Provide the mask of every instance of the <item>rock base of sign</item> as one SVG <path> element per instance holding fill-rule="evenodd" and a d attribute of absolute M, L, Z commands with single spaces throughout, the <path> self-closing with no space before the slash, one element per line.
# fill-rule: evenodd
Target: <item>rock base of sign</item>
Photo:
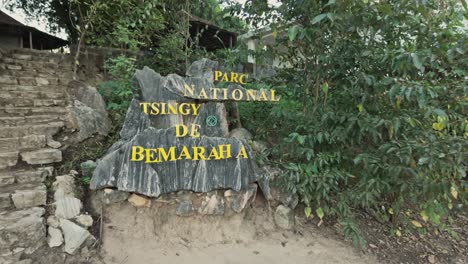
<path fill-rule="evenodd" d="M 127 203 L 138 209 L 146 209 L 150 210 L 155 207 L 168 206 L 177 215 L 183 217 L 198 215 L 205 215 L 226 216 L 242 212 L 247 208 L 255 201 L 258 189 L 258 185 L 254 183 L 249 185 L 249 189 L 237 191 L 231 189 L 223 190 L 218 190 L 202 193 L 197 193 L 190 191 L 181 191 L 162 195 L 157 198 L 149 197 L 134 193 L 130 195 L 122 195 L 125 193 L 117 190 L 108 188 L 94 192 L 91 200 L 92 208 L 95 212 L 100 212 L 102 208 L 118 203 Z"/>

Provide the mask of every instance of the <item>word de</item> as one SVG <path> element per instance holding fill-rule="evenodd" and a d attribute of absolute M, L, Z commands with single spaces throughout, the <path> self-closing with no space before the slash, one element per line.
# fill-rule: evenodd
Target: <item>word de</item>
<path fill-rule="evenodd" d="M 187 136 L 189 130 L 187 126 L 183 125 L 176 125 L 176 137 L 183 137 Z M 190 133 L 190 137 L 196 138 L 200 137 L 199 127 L 200 129 L 201 127 L 201 125 L 196 124 L 192 124 L 191 126 Z"/>

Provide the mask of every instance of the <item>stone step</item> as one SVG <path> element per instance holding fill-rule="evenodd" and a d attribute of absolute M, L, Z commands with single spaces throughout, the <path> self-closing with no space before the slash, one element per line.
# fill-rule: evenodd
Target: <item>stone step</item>
<path fill-rule="evenodd" d="M 67 108 L 62 106 L 40 107 L 24 107 L 7 106 L 3 107 L 0 107 L 0 117 L 17 116 L 22 116 L 45 115 L 55 115 L 59 116 L 66 115 L 68 112 Z"/>
<path fill-rule="evenodd" d="M 73 71 L 70 67 L 64 66 L 66 67 L 50 68 L 45 67 L 29 66 L 10 64 L 0 63 L 0 75 L 8 75 L 18 77 L 54 77 L 61 78 L 59 77 L 68 78 L 73 78 Z"/>
<path fill-rule="evenodd" d="M 64 122 L 52 122 L 47 124 L 29 125 L 10 127 L 0 127 L 0 138 L 12 138 L 23 137 L 31 135 L 43 135 L 52 137 L 54 135 L 64 126 Z"/>
<path fill-rule="evenodd" d="M 15 183 L 21 184 L 28 183 L 40 183 L 44 181 L 46 177 L 52 176 L 54 168 L 50 166 L 48 167 L 40 167 L 36 169 L 26 169 L 6 171 L 0 171 L 0 190 L 4 186 L 11 185 Z"/>
<path fill-rule="evenodd" d="M 47 196 L 47 189 L 45 185 L 41 183 L 16 183 L 0 187 L 0 209 L 13 208 L 22 209 L 37 206 L 41 206 L 46 204 Z"/>
<path fill-rule="evenodd" d="M 48 92 L 57 93 L 63 93 L 67 90 L 66 85 L 62 84 L 52 85 L 46 85 L 42 86 L 30 85 L 8 84 L 1 84 L 0 87 L 0 92 L 8 92 L 12 91 L 25 92 L 30 92 L 34 91 L 41 92 L 45 92 L 50 93 Z"/>
<path fill-rule="evenodd" d="M 15 98 L 6 99 L 4 98 L 0 98 L 0 105 L 12 105 L 21 107 L 34 106 L 66 106 L 67 104 L 68 103 L 64 100 L 44 99 L 34 99 L 18 97 L 13 97 Z"/>
<path fill-rule="evenodd" d="M 0 152 L 7 152 L 20 151 L 37 149 L 45 147 L 47 143 L 46 135 L 27 135 L 29 136 L 10 138 L 0 138 Z"/>
<path fill-rule="evenodd" d="M 34 56 L 52 58 L 62 58 L 71 56 L 68 54 L 55 53 L 45 50 L 28 49 L 24 48 L 16 48 L 14 49 L 10 49 L 9 52 L 10 57 L 12 53 L 13 54 L 21 54 Z"/>
<path fill-rule="evenodd" d="M 36 150 L 25 152 L 21 152 L 20 155 L 22 160 L 28 164 L 35 165 L 49 164 L 62 161 L 62 153 L 60 150 L 52 148 L 45 148 L 43 149 Z"/>
<path fill-rule="evenodd" d="M 0 126 L 22 126 L 27 125 L 46 124 L 52 122 L 54 122 L 63 121 L 61 117 L 57 115 L 33 115 L 31 116 L 20 116 L 4 117 L 0 117 Z"/>
<path fill-rule="evenodd" d="M 5 211 L 0 211 L 0 237 L 2 238 L 0 242 L 0 263 L 20 263 L 16 261 L 10 262 L 6 262 L 7 257 L 14 260 L 19 258 L 23 253 L 29 253 L 33 252 L 45 244 L 46 238 L 46 228 L 44 218 L 45 208 L 33 207 L 29 209 Z"/>
<path fill-rule="evenodd" d="M 67 99 L 67 95 L 68 96 L 65 92 L 61 91 L 42 91 L 35 89 L 37 90 L 27 91 L 21 91 L 17 90 L 5 91 L 0 90 L 0 99 L 7 99 L 14 100 L 15 98 L 32 99 L 50 99 L 63 100 Z"/>
<path fill-rule="evenodd" d="M 10 75 L 3 74 L 1 75 L 0 76 L 0 83 L 5 84 L 10 84 L 17 85 L 17 84 L 25 86 L 43 86 L 54 85 L 63 84 L 65 83 L 61 83 L 59 78 L 47 77 L 18 77 Z M 69 80 L 70 79 L 66 78 L 64 79 L 68 84 Z"/>
<path fill-rule="evenodd" d="M 21 68 L 15 67 L 10 67 L 11 70 L 34 69 L 39 69 L 44 68 L 58 70 L 56 69 L 65 70 L 72 70 L 73 66 L 70 61 L 66 60 L 55 60 L 53 59 L 36 57 L 32 60 L 24 60 L 13 57 L 4 57 L 0 59 L 0 62 L 6 65 L 12 65 L 21 66 Z M 7 66 L 5 69 L 9 69 Z"/>
<path fill-rule="evenodd" d="M 3 169 L 14 166 L 17 164 L 19 157 L 19 153 L 18 151 L 14 151 L 12 152 L 8 152 L 0 153 L 0 169 Z"/>

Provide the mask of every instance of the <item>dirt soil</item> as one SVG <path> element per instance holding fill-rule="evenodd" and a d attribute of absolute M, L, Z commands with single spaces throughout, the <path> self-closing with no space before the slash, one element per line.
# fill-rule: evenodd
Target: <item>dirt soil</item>
<path fill-rule="evenodd" d="M 255 206 L 240 214 L 233 213 L 227 217 L 213 216 L 200 216 L 180 217 L 175 215 L 175 206 L 153 203 L 150 208 L 136 208 L 125 202 L 104 208 L 103 238 L 102 245 L 103 261 L 107 264 L 173 263 L 218 263 L 222 264 L 247 263 L 271 264 L 298 263 L 378 263 L 377 259 L 369 254 L 363 254 L 351 245 L 337 239 L 323 236 L 309 228 L 305 228 L 298 224 L 296 230 L 286 231 L 277 229 L 273 223 L 270 210 L 264 206 Z"/>

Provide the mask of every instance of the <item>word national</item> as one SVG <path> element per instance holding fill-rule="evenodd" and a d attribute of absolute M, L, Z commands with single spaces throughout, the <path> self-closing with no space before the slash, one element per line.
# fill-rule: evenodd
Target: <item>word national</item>
<path fill-rule="evenodd" d="M 140 146 L 132 146 L 131 161 L 143 161 L 146 163 L 156 163 L 186 159 L 187 160 L 217 160 L 228 159 L 233 157 L 232 149 L 230 144 L 220 145 L 211 147 L 208 152 L 204 147 L 198 146 L 191 147 L 183 146 L 180 150 L 173 146 L 167 149 L 162 147 L 156 148 L 144 148 Z M 235 158 L 242 158 L 247 159 L 248 157 L 245 146 L 241 146 L 241 147 Z"/>
<path fill-rule="evenodd" d="M 226 88 L 213 88 L 205 89 L 207 88 L 202 88 L 196 92 L 195 85 L 190 86 L 184 83 L 184 96 L 194 97 L 198 99 L 226 100 L 230 98 L 236 101 L 272 101 L 277 102 L 281 99 L 276 96 L 276 90 L 264 90 L 242 89 L 236 89 L 230 90 Z"/>

